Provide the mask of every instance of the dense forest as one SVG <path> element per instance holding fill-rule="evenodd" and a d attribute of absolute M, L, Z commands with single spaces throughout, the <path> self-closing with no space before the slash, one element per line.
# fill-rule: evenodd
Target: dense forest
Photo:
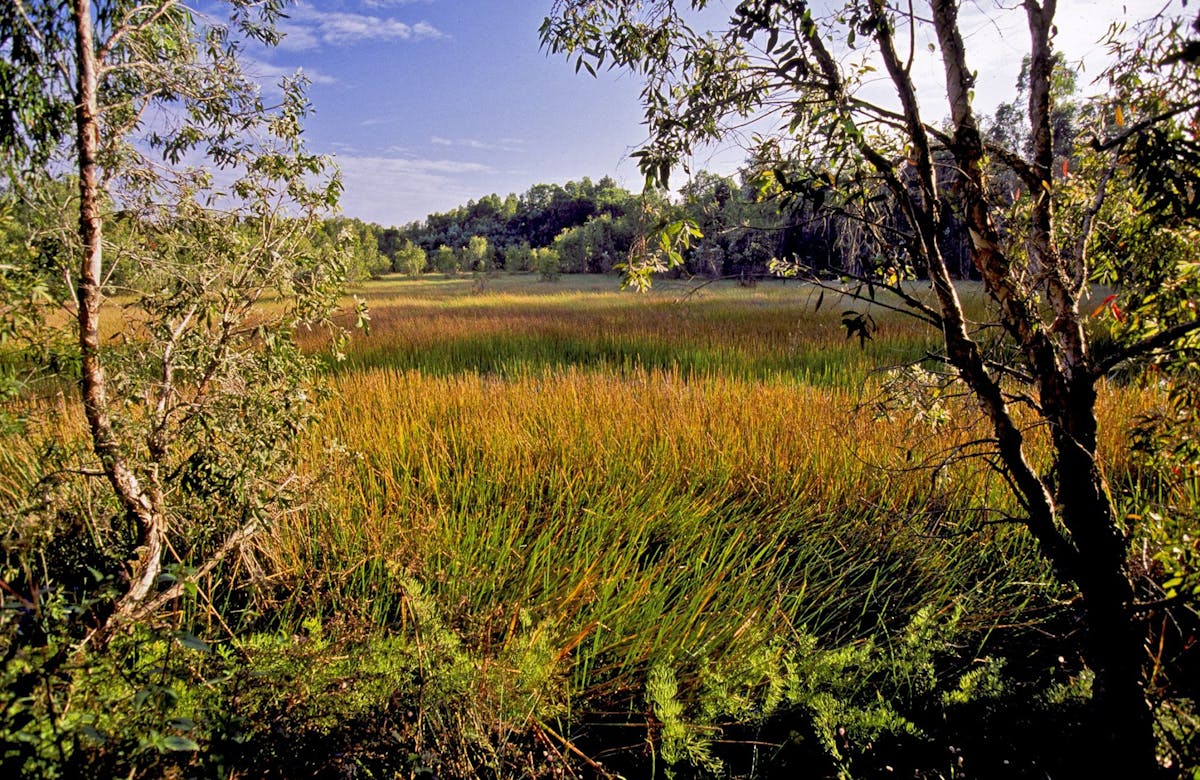
<path fill-rule="evenodd" d="M 675 195 L 656 189 L 636 194 L 619 186 L 611 177 L 535 185 L 522 194 L 490 195 L 402 227 L 383 227 L 344 217 L 326 221 L 322 232 L 331 242 L 342 241 L 351 249 L 354 269 L 360 277 L 388 271 L 416 274 L 424 272 L 452 273 L 497 270 L 540 273 L 546 279 L 562 273 L 608 273 L 622 268 L 639 238 L 673 221 L 688 220 L 701 234 L 690 244 L 674 274 L 753 280 L 769 274 L 773 259 L 788 259 L 815 271 L 870 273 L 880 263 L 865 235 L 868 229 L 852 219 L 816 213 L 827 194 L 822 190 L 801 191 L 798 184 L 787 184 L 784 172 L 765 171 L 755 178 L 736 179 L 701 170 Z M 968 266 L 964 232 L 953 231 L 948 242 L 962 258 L 964 275 Z"/>
<path fill-rule="evenodd" d="M 522 194 L 490 194 L 453 209 L 403 226 L 384 227 L 343 217 L 325 222 L 323 233 L 331 242 L 342 241 L 351 248 L 352 268 L 359 277 L 388 271 L 414 274 L 492 271 L 534 272 L 549 280 L 561 273 L 607 273 L 623 269 L 639 239 L 684 220 L 697 230 L 672 271 L 675 275 L 755 281 L 787 266 L 811 274 L 890 279 L 920 277 L 921 271 L 904 246 L 901 213 L 881 181 L 863 183 L 861 172 L 841 171 L 832 161 L 819 177 L 763 159 L 750 159 L 738 178 L 697 170 L 674 194 L 661 187 L 631 193 L 612 178 L 535 184 Z M 1060 57 L 1054 83 L 1057 174 L 1061 180 L 1071 177 L 1071 155 L 1085 107 L 1077 93 L 1076 75 Z M 988 142 L 1018 149 L 1030 143 L 1030 133 L 1019 106 L 1028 100 L 1028 57 L 1013 101 L 1000 104 L 983 122 Z M 968 231 L 960 219 L 948 212 L 940 241 L 954 276 L 973 279 Z M 1013 201 L 1020 198 L 1020 184 L 999 165 L 992 174 Z M 940 186 L 948 192 L 958 185 L 948 158 Z"/>

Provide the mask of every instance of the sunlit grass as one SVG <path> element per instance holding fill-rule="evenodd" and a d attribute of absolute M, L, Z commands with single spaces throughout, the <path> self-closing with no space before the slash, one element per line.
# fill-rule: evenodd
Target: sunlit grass
<path fill-rule="evenodd" d="M 392 281 L 363 289 L 373 308 L 371 333 L 351 343 L 348 360 L 330 377 L 337 395 L 314 439 L 340 443 L 349 452 L 332 465 L 321 446 L 311 445 L 312 469 L 333 467 L 333 502 L 277 529 L 269 547 L 274 566 L 299 578 L 330 609 L 386 626 L 403 616 L 401 578 L 414 577 L 428 586 L 485 657 L 510 640 L 519 615 L 555 633 L 576 692 L 588 696 L 632 695 L 648 662 L 668 659 L 686 679 L 712 660 L 750 654 L 798 629 L 816 633 L 829 643 L 851 641 L 899 626 L 920 606 L 944 610 L 963 597 L 972 601 L 976 629 L 1032 621 L 1060 592 L 1027 537 L 1012 525 L 985 525 L 1012 508 L 1001 481 L 974 461 L 952 463 L 935 474 L 917 465 L 937 462 L 957 444 L 979 436 L 971 403 L 955 405 L 955 423 L 938 431 L 903 414 L 881 420 L 867 403 L 875 388 L 875 367 L 919 359 L 932 344 L 928 329 L 877 309 L 877 338 L 864 346 L 847 340 L 839 319 L 852 303 L 828 293 L 817 311 L 818 291 L 798 285 L 711 286 L 688 296 L 681 287 L 643 297 L 589 280 L 581 286 L 504 282 L 478 291 L 466 280 Z M 1154 393 L 1121 388 L 1104 394 L 1105 445 L 1115 468 L 1123 468 L 1125 423 Z M 309 608 L 305 595 L 291 609 Z"/>
<path fill-rule="evenodd" d="M 929 329 L 875 306 L 876 338 L 863 344 L 846 338 L 840 317 L 867 306 L 798 284 L 670 286 L 645 295 L 622 291 L 611 277 L 544 283 L 501 276 L 479 287 L 472 279 L 384 280 L 357 291 L 372 305 L 371 333 L 354 335 L 344 360 L 324 378 L 332 391 L 320 425 L 296 441 L 308 472 L 328 474 L 321 500 L 293 508 L 257 540 L 257 598 L 271 597 L 271 612 L 250 612 L 249 626 L 291 633 L 306 620 L 347 620 L 380 633 L 404 632 L 411 617 L 409 582 L 420 582 L 479 665 L 500 664 L 527 626 L 550 642 L 552 664 L 582 706 L 629 707 L 638 701 L 651 663 L 668 662 L 686 690 L 712 665 L 773 653 L 804 632 L 832 647 L 890 635 L 923 606 L 943 613 L 964 600 L 970 605 L 967 641 L 982 643 L 994 627 L 1035 625 L 1063 594 L 1027 536 L 1011 524 L 991 524 L 1013 508 L 1002 481 L 975 461 L 947 460 L 957 445 L 980 437 L 974 404 L 951 400 L 951 422 L 938 429 L 901 411 L 883 419 L 872 404 L 882 367 L 919 360 L 937 342 Z M 0 452 L 0 499 L 15 507 L 36 478 L 39 441 L 82 434 L 71 404 L 47 399 L 39 407 L 39 435 L 8 439 Z M 1129 471 L 1125 437 L 1130 419 L 1161 399 L 1155 389 L 1104 387 L 1100 406 L 1105 459 L 1116 484 Z M 977 291 L 964 285 L 969 304 L 978 307 Z"/>
<path fill-rule="evenodd" d="M 554 367 L 577 366 L 618 373 L 634 368 L 676 370 L 688 375 L 726 375 L 757 379 L 789 377 L 811 384 L 846 385 L 862 381 L 875 366 L 918 360 L 933 343 L 931 332 L 914 329 L 907 319 L 833 293 L 824 294 L 810 286 L 772 281 L 747 289 L 728 282 L 702 287 L 667 282 L 647 295 L 621 290 L 613 277 L 585 277 L 581 283 L 547 283 L 501 276 L 477 290 L 468 280 L 388 280 L 360 291 L 372 307 L 370 335 L 355 337 L 342 370 L 387 367 L 447 375 L 464 371 L 508 375 Z M 849 349 L 840 317 L 848 310 L 872 312 L 880 329 L 865 349 Z"/>

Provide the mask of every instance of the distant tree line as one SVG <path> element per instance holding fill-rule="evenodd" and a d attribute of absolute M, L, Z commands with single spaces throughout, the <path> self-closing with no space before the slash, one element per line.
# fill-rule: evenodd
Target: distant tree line
<path fill-rule="evenodd" d="M 817 178 L 808 170 L 793 169 L 765 160 L 750 160 L 739 179 L 703 171 L 695 172 L 674 198 L 661 189 L 633 194 L 607 176 L 594 183 L 589 177 L 563 184 L 536 184 L 522 194 L 492 195 L 400 227 L 381 227 L 345 217 L 327 221 L 321 239 L 344 248 L 352 277 L 362 278 L 388 271 L 411 274 L 504 271 L 537 273 L 549 280 L 563 273 L 608 273 L 619 269 L 642 239 L 663 225 L 686 220 L 701 232 L 682 252 L 683 261 L 672 274 L 752 281 L 767 275 L 779 260 L 807 273 L 886 279 L 913 278 L 921 274 L 901 241 L 903 215 L 882 182 L 863 181 L 860 174 L 843 174 L 834 163 Z M 1079 118 L 1074 74 L 1060 59 L 1053 86 L 1056 157 L 1067 161 Z M 1020 108 L 1028 99 L 1028 65 L 1026 61 L 1014 101 L 1002 104 L 983 123 L 988 142 L 1017 149 L 1030 142 Z M 971 278 L 970 237 L 964 223 L 949 213 L 940 240 L 952 273 L 961 278 Z M 1020 186 L 1008 171 L 997 169 L 994 177 L 1012 198 L 1020 198 Z M 957 185 L 948 157 L 940 186 L 950 189 Z"/>
<path fill-rule="evenodd" d="M 751 280 L 767 275 L 773 260 L 786 259 L 818 272 L 868 274 L 885 260 L 871 251 L 873 235 L 898 216 L 876 208 L 874 225 L 865 224 L 860 216 L 832 214 L 820 206 L 835 188 L 791 181 L 782 170 L 753 169 L 739 180 L 703 171 L 696 173 L 674 199 L 662 191 L 631 193 L 607 176 L 594 183 L 590 178 L 560 184 L 536 184 L 523 194 L 488 195 L 451 210 L 399 227 L 383 227 L 344 217 L 326 222 L 323 235 L 349 252 L 352 275 L 361 278 L 389 271 L 414 275 L 427 272 L 448 274 L 499 270 L 537 273 L 548 280 L 564 273 L 609 273 L 620 268 L 640 239 L 662 225 L 681 220 L 693 222 L 702 234 L 683 253 L 684 263 L 672 273 L 689 276 L 730 277 Z M 968 268 L 965 230 L 947 235 Z"/>
<path fill-rule="evenodd" d="M 674 200 L 663 192 L 631 193 L 607 176 L 594 183 L 590 178 L 559 184 L 536 184 L 523 194 L 489 195 L 444 213 L 437 213 L 402 227 L 383 227 L 341 218 L 326 227 L 330 237 L 362 236 L 374 232 L 378 255 L 363 245 L 356 270 L 370 275 L 385 270 L 413 274 L 424 272 L 450 273 L 500 270 L 537 273 L 548 279 L 563 273 L 610 273 L 623 264 L 642 237 L 662 225 L 685 218 L 697 224 L 704 234 L 686 252 L 686 263 L 675 273 L 706 276 L 762 276 L 773 259 L 786 253 L 799 254 L 823 267 L 840 267 L 845 250 L 829 236 L 838 229 L 833 225 L 790 224 L 796 208 L 779 197 L 766 197 L 755 182 L 699 172 Z"/>
<path fill-rule="evenodd" d="M 637 236 L 644 232 L 641 222 L 646 198 L 619 187 L 610 176 L 595 183 L 588 178 L 560 184 L 536 184 L 523 194 L 489 195 L 444 213 L 436 213 L 403 227 L 382 229 L 378 234 L 380 252 L 391 261 L 392 271 L 415 273 L 425 270 L 444 273 L 488 271 L 537 272 L 550 279 L 561 273 L 608 273 L 626 258 Z"/>

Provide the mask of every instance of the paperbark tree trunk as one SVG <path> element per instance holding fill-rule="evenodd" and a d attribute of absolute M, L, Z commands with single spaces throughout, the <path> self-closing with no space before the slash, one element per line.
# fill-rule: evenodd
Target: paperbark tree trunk
<path fill-rule="evenodd" d="M 100 64 L 96 53 L 90 2 L 86 0 L 73 0 L 72 11 L 76 40 L 77 93 L 75 112 L 80 204 L 81 263 L 77 288 L 78 310 L 78 340 L 81 358 L 81 394 L 94 452 L 122 508 L 137 527 L 137 545 L 134 558 L 130 562 L 129 586 L 118 603 L 108 623 L 130 616 L 151 591 L 160 573 L 165 540 L 165 523 L 160 496 L 145 490 L 122 452 L 112 427 L 108 389 L 101 352 L 101 323 L 103 264 L 103 225 L 98 166 L 100 119 L 98 89 Z"/>
<path fill-rule="evenodd" d="M 1062 577 L 1079 587 L 1085 622 L 1084 656 L 1094 676 L 1094 738 L 1087 753 L 1079 757 L 1081 773 L 1125 777 L 1151 777 L 1159 773 L 1152 713 L 1145 695 L 1144 631 L 1137 621 L 1134 590 L 1127 567 L 1127 538 L 1119 525 L 1097 453 L 1096 383 L 1101 377 L 1091 358 L 1077 299 L 1077 275 L 1072 262 L 1054 243 L 1050 77 L 1053 60 L 1050 38 L 1056 0 L 1024 0 L 1031 37 L 1029 116 L 1033 135 L 1033 155 L 1028 171 L 1032 193 L 1032 226 L 1027 246 L 1030 274 L 1039 279 L 1054 318 L 1047 328 L 1032 303 L 1032 291 L 1021 286 L 1011 260 L 999 249 L 999 236 L 990 215 L 981 140 L 969 98 L 973 79 L 966 65 L 955 0 L 933 0 L 933 19 L 942 49 L 955 132 L 952 149 L 963 178 L 964 216 L 975 243 L 975 262 L 990 295 L 999 305 L 1001 323 L 1021 350 L 1037 385 L 1040 414 L 1050 428 L 1054 467 L 1037 484 L 1019 478 L 1013 480 L 1031 517 L 1027 522 L 1037 538 L 1052 535 L 1055 542 L 1041 546 Z M 1000 449 L 1005 468 L 1017 477 L 1028 468 L 1022 447 Z M 978 393 L 1003 444 L 1003 427 L 994 421 L 1012 417 L 991 398 Z M 974 370 L 951 352 L 951 359 L 961 373 Z M 1034 517 L 1039 506 L 1049 511 L 1048 518 Z"/>

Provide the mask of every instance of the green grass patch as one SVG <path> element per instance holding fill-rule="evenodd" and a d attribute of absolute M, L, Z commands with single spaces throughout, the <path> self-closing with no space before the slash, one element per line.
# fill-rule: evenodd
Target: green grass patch
<path fill-rule="evenodd" d="M 502 275 L 479 289 L 465 279 L 390 280 L 366 286 L 359 292 L 373 308 L 371 333 L 354 338 L 341 372 L 386 367 L 444 376 L 464 372 L 518 376 L 524 373 L 571 366 L 612 373 L 641 369 L 678 370 L 689 376 L 725 375 L 751 379 L 791 378 L 807 384 L 842 387 L 861 383 L 876 366 L 917 361 L 935 344 L 934 335 L 883 308 L 793 282 L 769 281 L 747 289 L 729 281 L 705 286 L 667 283 L 646 295 L 621 289 L 615 277 L 574 277 L 550 284 Z M 840 319 L 847 310 L 871 314 L 879 326 L 875 339 L 861 348 L 857 339 L 849 340 Z"/>

